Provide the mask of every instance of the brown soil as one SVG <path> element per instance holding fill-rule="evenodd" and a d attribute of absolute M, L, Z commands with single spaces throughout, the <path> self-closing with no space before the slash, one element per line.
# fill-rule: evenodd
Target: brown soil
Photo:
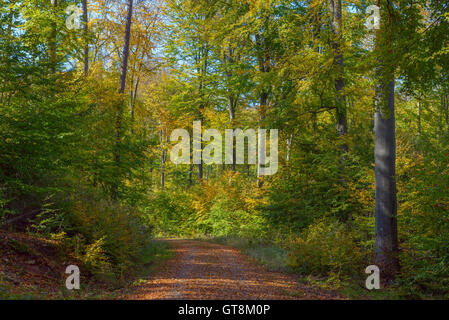
<path fill-rule="evenodd" d="M 148 280 L 141 284 L 131 293 L 123 296 L 124 299 L 246 299 L 254 300 L 263 299 L 335 299 L 339 297 L 330 293 L 319 292 L 307 286 L 298 284 L 296 275 L 268 271 L 262 266 L 250 261 L 248 257 L 231 247 L 207 242 L 188 240 L 165 240 L 171 244 L 176 256 L 162 265 L 159 270 Z"/>
<path fill-rule="evenodd" d="M 58 259 L 54 243 L 45 239 L 21 233 L 16 233 L 0 231 L 0 288 L 6 289 L 10 294 L 16 294 L 20 295 L 24 292 L 50 297 L 57 294 L 59 289 L 62 285 L 63 272 L 62 263 Z"/>

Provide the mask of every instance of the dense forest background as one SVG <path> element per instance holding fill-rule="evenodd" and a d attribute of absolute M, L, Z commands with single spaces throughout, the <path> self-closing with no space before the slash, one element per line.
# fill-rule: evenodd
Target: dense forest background
<path fill-rule="evenodd" d="M 248 247 L 260 246 L 257 254 L 274 263 L 278 260 L 300 275 L 317 277 L 337 286 L 365 277 L 365 267 L 378 262 L 383 275 L 407 297 L 446 295 L 449 287 L 449 8 L 447 1 L 283 0 L 128 0 L 124 1 L 2 0 L 0 4 L 0 218 L 3 228 L 40 234 L 59 242 L 64 251 L 77 257 L 91 273 L 121 276 L 131 271 L 149 240 L 154 237 L 204 237 L 238 241 Z M 242 164 L 174 165 L 170 160 L 170 133 L 178 127 L 192 131 L 193 120 L 201 120 L 204 128 L 279 129 L 279 171 L 273 176 L 258 176 L 257 165 Z M 367 29 L 368 5 L 380 6 L 380 29 Z M 79 8 L 79 29 L 73 10 L 65 10 L 72 4 Z"/>

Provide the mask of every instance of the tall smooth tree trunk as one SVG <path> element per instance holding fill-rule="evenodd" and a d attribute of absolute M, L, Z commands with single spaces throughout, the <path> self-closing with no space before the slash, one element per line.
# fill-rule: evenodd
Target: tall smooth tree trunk
<path fill-rule="evenodd" d="M 161 191 L 164 191 L 165 183 L 165 167 L 166 159 L 167 155 L 166 144 L 168 137 L 166 137 L 165 132 L 165 130 L 161 130 L 161 148 L 162 146 L 161 155 L 161 173 L 160 171 L 161 177 Z"/>
<path fill-rule="evenodd" d="M 266 146 L 262 143 L 261 152 L 257 152 L 259 157 L 257 166 L 258 180 L 258 186 L 260 189 L 263 185 L 264 181 L 264 176 L 260 173 L 262 170 L 261 163 L 263 167 L 265 162 L 266 162 L 265 155 L 266 154 L 265 149 Z M 259 116 L 259 130 L 262 129 L 262 125 L 265 119 L 266 113 L 265 115 L 266 108 L 268 101 L 268 93 L 264 91 L 264 92 L 261 93 L 260 98 L 260 108 L 261 108 Z M 266 142 L 261 140 L 259 135 L 258 138 L 258 146 L 261 142 L 265 143 Z"/>
<path fill-rule="evenodd" d="M 336 112 L 337 132 L 339 137 L 344 137 L 347 133 L 347 121 L 346 98 L 343 91 L 345 87 L 344 78 L 344 60 L 341 46 L 342 42 L 342 7 L 341 0 L 329 0 L 329 5 L 332 16 L 332 31 L 334 35 L 333 49 L 334 55 L 334 63 L 336 75 L 335 83 L 336 95 Z M 346 143 L 343 143 L 341 148 L 344 153 L 348 151 L 348 147 Z"/>
<path fill-rule="evenodd" d="M 130 91 L 130 113 L 132 121 L 134 121 L 135 115 L 135 109 L 137 98 L 137 92 L 139 88 L 140 78 L 139 76 L 138 76 L 134 85 L 134 89 L 133 87 Z"/>
<path fill-rule="evenodd" d="M 10 70 L 11 66 L 11 53 L 12 45 L 11 47 L 12 39 L 11 40 L 12 32 L 13 16 L 14 14 L 12 8 L 10 8 L 9 12 L 6 38 L 7 40 L 6 49 L 3 53 L 4 60 L 6 61 L 6 70 Z M 7 90 L 7 96 L 10 96 L 10 91 L 11 90 L 7 89 L 8 85 L 8 79 L 5 73 L 3 80 L 1 94 L 0 103 L 3 103 L 4 95 Z"/>
<path fill-rule="evenodd" d="M 449 96 L 447 95 L 445 95 L 445 107 L 446 123 L 446 130 L 449 131 Z"/>
<path fill-rule="evenodd" d="M 230 121 L 231 129 L 235 129 L 235 114 L 238 101 L 239 97 L 232 92 L 232 88 L 228 88 L 229 91 L 228 96 L 228 101 L 229 117 Z M 224 54 L 224 62 L 226 66 L 229 62 L 229 66 L 226 70 L 226 77 L 229 85 L 231 86 L 232 76 L 232 72 L 230 67 L 234 62 L 234 51 L 232 48 L 228 48 L 228 54 Z M 233 149 L 232 158 L 232 171 L 236 172 L 236 151 L 235 147 L 234 138 L 232 138 L 232 151 Z"/>
<path fill-rule="evenodd" d="M 383 282 L 387 283 L 393 280 L 399 270 L 398 247 L 397 220 L 396 175 L 395 169 L 396 151 L 395 128 L 395 97 L 394 72 L 392 47 L 393 27 L 394 22 L 390 13 L 393 9 L 388 1 L 389 8 L 381 8 L 386 13 L 381 20 L 381 28 L 376 31 L 377 66 L 375 72 L 376 79 L 375 94 L 375 114 L 374 119 L 375 141 L 375 263 L 379 267 Z"/>
<path fill-rule="evenodd" d="M 417 118 L 418 124 L 417 124 L 418 126 L 418 137 L 421 136 L 422 127 L 421 124 L 421 106 L 419 100 L 417 103 L 417 114 L 418 120 Z"/>
<path fill-rule="evenodd" d="M 444 105 L 444 99 L 443 95 L 440 95 L 440 103 L 438 115 L 438 132 L 439 138 L 440 140 L 443 133 L 444 124 L 443 123 Z"/>
<path fill-rule="evenodd" d="M 122 54 L 121 72 L 119 85 L 119 89 L 120 99 L 117 104 L 116 116 L 115 135 L 116 140 L 114 154 L 114 160 L 118 171 L 117 180 L 120 176 L 120 149 L 121 139 L 122 119 L 125 100 L 124 95 L 125 88 L 129 53 L 129 46 L 130 40 L 132 19 L 133 9 L 133 0 L 128 0 L 128 8 L 125 31 L 124 44 Z M 113 198 L 116 199 L 118 195 L 118 185 L 114 185 Z"/>
<path fill-rule="evenodd" d="M 258 62 L 259 72 L 266 73 L 271 71 L 271 58 L 269 53 L 267 49 L 266 41 L 260 34 L 256 34 L 257 57 Z M 267 87 L 261 90 L 259 98 L 259 129 L 261 129 L 265 118 L 268 105 L 268 101 L 269 93 Z M 265 149 L 263 145 L 263 151 L 259 155 L 257 166 L 257 184 L 260 189 L 263 185 L 264 176 L 260 173 L 262 169 L 260 165 L 261 163 L 265 163 Z M 268 22 L 265 23 L 268 25 Z"/>
<path fill-rule="evenodd" d="M 191 163 L 189 166 L 189 187 L 191 187 L 193 183 L 192 180 L 193 170 L 193 166 Z"/>
<path fill-rule="evenodd" d="M 291 133 L 287 138 L 287 142 L 286 159 L 287 167 L 290 160 L 290 156 L 291 150 L 293 139 L 293 133 Z"/>
<path fill-rule="evenodd" d="M 121 74 L 120 79 L 119 93 L 122 94 L 124 93 L 126 82 L 127 69 L 128 63 L 129 51 L 129 47 L 131 31 L 132 20 L 133 8 L 133 0 L 128 0 L 128 8 L 126 24 L 124 43 L 122 54 Z"/>
<path fill-rule="evenodd" d="M 198 111 L 199 115 L 198 119 L 202 122 L 204 121 L 203 117 L 203 113 L 205 108 L 204 96 L 204 92 L 206 80 L 208 65 L 208 61 L 209 49 L 207 41 L 201 45 L 199 49 L 197 59 L 197 71 L 200 77 L 199 82 L 199 92 L 201 99 L 200 107 Z M 201 159 L 197 166 L 198 166 L 198 184 L 202 181 L 204 175 L 203 170 L 204 164 L 201 155 Z M 202 153 L 203 147 L 203 143 L 201 138 L 200 145 L 200 149 Z"/>
<path fill-rule="evenodd" d="M 189 158 L 190 156 L 189 173 L 189 189 L 193 184 L 193 171 L 194 167 L 193 162 L 193 152 L 191 149 L 190 153 Z M 190 145 L 193 145 L 193 134 L 190 134 Z"/>
<path fill-rule="evenodd" d="M 50 34 L 49 45 L 49 55 L 50 69 L 52 74 L 56 73 L 57 65 L 57 27 L 56 22 L 52 22 L 52 30 Z M 56 0 L 51 0 L 51 3 L 53 7 L 52 14 L 56 15 L 56 9 L 58 5 L 58 1 Z"/>
<path fill-rule="evenodd" d="M 319 54 L 320 52 L 319 40 L 320 36 L 321 24 L 322 26 L 321 19 L 322 21 L 321 14 L 321 9 L 319 8 L 313 8 L 313 7 L 310 9 L 314 11 L 312 18 L 312 46 L 315 52 Z M 312 111 L 311 114 L 311 119 L 313 132 L 316 133 L 318 128 L 317 123 L 317 112 L 319 111 Z"/>
<path fill-rule="evenodd" d="M 229 96 L 228 98 L 229 106 L 229 113 L 231 128 L 232 129 L 234 130 L 235 116 L 236 98 L 235 100 L 233 96 Z M 235 142 L 234 136 L 232 139 L 232 171 L 236 172 L 236 152 L 235 145 L 234 140 Z"/>
<path fill-rule="evenodd" d="M 390 81 L 388 85 L 389 90 L 388 103 L 388 114 L 382 111 L 382 106 L 376 106 L 375 121 L 375 196 L 375 258 L 375 263 L 380 269 L 382 274 L 386 280 L 392 280 L 399 269 L 398 254 L 397 223 L 396 173 L 395 172 L 395 158 L 396 154 L 395 141 L 394 88 L 394 81 Z M 382 94 L 383 88 L 376 86 L 376 97 Z"/>
<path fill-rule="evenodd" d="M 200 183 L 203 178 L 203 162 L 201 159 L 201 163 L 198 164 L 198 170 L 197 174 L 198 172 L 197 178 L 198 176 L 198 183 L 199 181 Z M 202 142 L 201 144 L 201 150 L 203 149 Z"/>
<path fill-rule="evenodd" d="M 89 68 L 89 51 L 88 30 L 88 9 L 87 0 L 83 0 L 82 2 L 83 16 L 83 22 L 84 34 L 85 40 L 84 38 L 85 43 L 84 52 L 84 60 L 83 67 L 84 75 L 87 76 Z"/>

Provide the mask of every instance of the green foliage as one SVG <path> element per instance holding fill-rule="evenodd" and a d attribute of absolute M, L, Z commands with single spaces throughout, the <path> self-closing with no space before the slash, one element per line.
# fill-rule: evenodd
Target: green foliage
<path fill-rule="evenodd" d="M 363 254 L 352 233 L 342 224 L 336 221 L 321 219 L 303 231 L 302 235 L 291 244 L 292 248 L 290 255 L 289 266 L 295 270 L 303 274 L 322 275 L 330 275 L 340 279 L 349 276 L 353 276 L 363 270 L 365 260 Z"/>
<path fill-rule="evenodd" d="M 213 204 L 209 212 L 207 212 L 205 217 L 203 217 L 198 225 L 199 231 L 203 231 L 205 234 L 213 236 L 243 236 L 256 235 L 263 236 L 263 232 L 264 220 L 255 212 L 249 212 L 242 210 L 233 210 L 232 206 L 229 199 L 217 198 L 219 199 L 214 199 Z"/>
<path fill-rule="evenodd" d="M 134 209 L 116 204 L 88 194 L 81 194 L 73 198 L 73 206 L 64 215 L 64 226 L 60 231 L 65 231 L 68 235 L 61 240 L 68 252 L 73 252 L 76 258 L 80 259 L 94 273 L 106 274 L 113 273 L 119 276 L 123 276 L 141 259 L 139 255 L 142 249 L 151 238 L 151 231 L 141 219 L 141 214 Z"/>
<path fill-rule="evenodd" d="M 426 134 L 420 137 L 421 152 L 417 153 L 407 161 L 408 165 L 401 165 L 400 173 L 404 178 L 400 187 L 404 193 L 401 197 L 400 218 L 401 229 L 400 237 L 405 240 L 401 257 L 402 267 L 402 282 L 407 295 L 415 297 L 422 295 L 437 294 L 441 295 L 446 294 L 449 283 L 449 236 L 447 230 L 449 230 L 449 195 L 447 191 L 449 187 L 449 150 L 446 142 L 448 138 L 447 133 L 438 139 Z M 401 153 L 401 157 L 408 158 L 408 154 Z"/>
<path fill-rule="evenodd" d="M 148 205 L 145 209 L 145 215 L 150 224 L 154 225 L 156 234 L 164 236 L 170 235 L 175 236 L 183 235 L 188 233 L 186 229 L 190 225 L 191 217 L 193 212 L 191 206 L 191 199 L 187 193 L 181 192 L 160 192 L 153 195 L 149 200 Z"/>
<path fill-rule="evenodd" d="M 122 276 L 129 271 L 139 260 L 139 252 L 151 236 L 151 227 L 144 222 L 138 209 L 148 188 L 140 183 L 147 177 L 145 155 L 151 139 L 141 122 L 127 113 L 122 117 L 121 160 L 118 168 L 113 159 L 114 138 L 115 104 L 118 99 L 116 82 L 117 70 L 107 73 L 100 64 L 90 60 L 90 77 L 80 72 L 76 65 L 78 58 L 82 56 L 86 36 L 81 30 L 68 30 L 65 25 L 66 17 L 65 7 L 80 1 L 57 1 L 56 7 L 49 1 L 28 0 L 19 2 L 5 1 L 0 4 L 1 35 L 0 76 L 0 217 L 1 223 L 15 215 L 25 215 L 18 223 L 25 225 L 28 230 L 36 231 L 48 236 L 54 234 L 64 254 L 82 262 L 91 273 Z M 115 187 L 119 190 L 119 197 L 112 202 L 111 194 Z"/>
<path fill-rule="evenodd" d="M 448 48 L 449 22 L 445 1 L 396 1 L 393 8 L 388 1 L 380 0 L 382 29 L 372 34 L 364 28 L 366 1 L 343 1 L 341 40 L 332 26 L 330 13 L 323 1 L 210 1 L 196 0 L 156 2 L 135 1 L 125 95 L 118 95 L 123 35 L 124 6 L 101 0 L 89 2 L 90 18 L 87 30 L 67 30 L 65 7 L 81 1 L 61 0 L 55 7 L 50 1 L 32 0 L 18 1 L 4 0 L 0 4 L 0 223 L 17 216 L 25 217 L 13 226 L 51 236 L 59 243 L 60 251 L 81 261 L 91 273 L 122 277 L 138 262 L 151 260 L 147 241 L 155 233 L 160 236 L 218 237 L 229 240 L 256 259 L 273 266 L 284 266 L 289 252 L 288 264 L 297 272 L 328 277 L 335 282 L 358 276 L 371 261 L 374 245 L 374 214 L 373 111 L 374 83 L 383 84 L 373 75 L 396 76 L 396 98 L 398 221 L 401 267 L 400 282 L 406 296 L 444 294 L 449 286 L 449 170 Z M 279 128 L 279 171 L 275 176 L 260 178 L 255 165 L 202 165 L 202 177 L 198 165 L 174 165 L 168 161 L 167 153 L 173 145 L 169 138 L 175 127 L 192 131 L 192 120 L 200 120 L 207 128 Z M 338 111 L 345 115 L 347 133 L 337 132 Z M 89 66 L 87 74 L 81 71 L 87 42 Z M 344 81 L 343 89 L 337 91 L 336 80 Z M 340 58 L 345 68 L 337 67 Z"/>

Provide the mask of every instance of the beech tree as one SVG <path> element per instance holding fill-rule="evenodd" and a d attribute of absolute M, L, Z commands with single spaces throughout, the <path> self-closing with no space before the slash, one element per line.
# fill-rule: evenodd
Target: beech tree
<path fill-rule="evenodd" d="M 333 42 L 332 46 L 333 52 L 333 63 L 335 67 L 335 88 L 336 92 L 335 105 L 336 112 L 337 132 L 340 137 L 344 137 L 347 133 L 347 121 L 346 100 L 344 90 L 345 86 L 344 79 L 344 65 L 343 50 L 342 46 L 343 42 L 342 36 L 343 34 L 342 7 L 341 0 L 329 0 L 329 10 L 331 14 L 331 27 L 333 35 Z M 347 153 L 348 149 L 347 143 L 342 143 L 342 151 Z"/>
<path fill-rule="evenodd" d="M 382 12 L 380 29 L 376 31 L 375 41 L 377 64 L 375 72 L 375 114 L 374 121 L 375 143 L 375 216 L 376 220 L 375 227 L 375 263 L 380 269 L 385 281 L 393 280 L 399 269 L 397 217 L 396 174 L 396 147 L 395 124 L 395 75 L 393 44 L 394 38 L 394 25 L 396 21 L 395 9 L 389 1 L 382 1 Z"/>
<path fill-rule="evenodd" d="M 88 5 L 87 0 L 82 0 L 83 20 L 84 40 L 85 44 L 84 51 L 84 53 L 83 69 L 85 77 L 88 73 L 89 67 L 89 50 L 88 29 Z"/>
<path fill-rule="evenodd" d="M 129 47 L 130 43 L 133 8 L 133 0 L 128 0 L 128 6 L 123 47 L 122 52 L 121 72 L 120 74 L 119 91 L 120 99 L 117 104 L 115 131 L 116 146 L 114 152 L 114 159 L 117 167 L 118 177 L 120 177 L 120 171 L 121 173 L 120 164 L 120 156 L 121 140 L 122 120 L 123 110 L 125 105 L 125 101 L 124 94 L 126 83 L 126 79 L 128 68 Z M 113 197 L 117 198 L 118 194 L 117 185 L 113 191 Z"/>

